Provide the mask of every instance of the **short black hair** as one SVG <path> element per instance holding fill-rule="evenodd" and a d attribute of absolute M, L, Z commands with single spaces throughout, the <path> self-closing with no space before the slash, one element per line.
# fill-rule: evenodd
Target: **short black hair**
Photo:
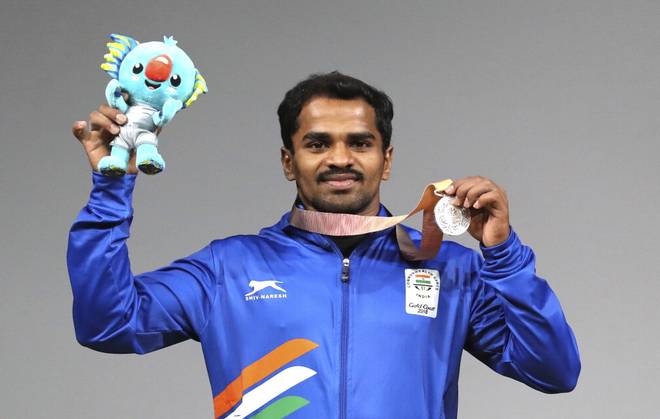
<path fill-rule="evenodd" d="M 278 108 L 278 114 L 282 139 L 284 147 L 293 152 L 292 137 L 299 128 L 298 117 L 304 105 L 314 97 L 323 97 L 347 100 L 361 98 L 374 108 L 377 127 L 383 139 L 383 151 L 389 147 L 392 133 L 393 106 L 391 100 L 386 93 L 375 88 L 360 80 L 336 71 L 328 73 L 321 73 L 313 74 L 296 85 L 286 93 Z"/>

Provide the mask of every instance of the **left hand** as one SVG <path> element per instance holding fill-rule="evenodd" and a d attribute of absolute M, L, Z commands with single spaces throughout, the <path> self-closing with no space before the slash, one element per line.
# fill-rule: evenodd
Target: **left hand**
<path fill-rule="evenodd" d="M 510 235 L 508 198 L 505 191 L 491 180 L 480 176 L 473 176 L 454 181 L 451 186 L 444 191 L 447 195 L 455 196 L 454 205 L 470 209 L 471 221 L 468 231 L 473 237 L 487 247 L 494 246 L 507 240 Z"/>

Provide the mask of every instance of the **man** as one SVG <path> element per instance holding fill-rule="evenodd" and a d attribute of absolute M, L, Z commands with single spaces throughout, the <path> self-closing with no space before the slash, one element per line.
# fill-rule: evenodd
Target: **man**
<path fill-rule="evenodd" d="M 125 178 L 109 178 L 93 172 L 94 190 L 70 231 L 68 263 L 74 298 L 74 320 L 78 342 L 99 351 L 146 353 L 190 338 L 201 341 L 213 393 L 215 417 L 229 417 L 372 418 L 456 418 L 459 365 L 463 348 L 496 371 L 547 393 L 572 391 L 581 369 L 577 346 L 557 299 L 545 281 L 535 275 L 534 255 L 510 227 L 507 196 L 503 189 L 487 178 L 471 177 L 458 180 L 445 193 L 455 196 L 454 204 L 472 211 L 471 235 L 479 241 L 482 254 L 445 240 L 436 258 L 419 262 L 406 261 L 399 251 L 394 228 L 359 236 L 332 237 L 304 231 L 289 224 L 289 212 L 274 226 L 262 229 L 259 235 L 231 237 L 214 241 L 197 252 L 162 269 L 133 276 L 126 246 L 132 214 L 131 195 L 136 178 L 134 164 Z M 380 202 L 379 187 L 390 175 L 393 149 L 390 144 L 393 110 L 388 96 L 361 81 L 335 72 L 312 76 L 289 91 L 278 109 L 283 143 L 281 161 L 286 178 L 297 183 L 297 207 L 313 211 L 390 216 Z M 83 145 L 93 169 L 107 151 L 107 144 L 126 120 L 115 110 L 102 106 L 90 115 L 91 132 L 82 121 L 74 124 L 73 132 Z M 438 301 L 425 316 L 407 312 L 406 305 L 411 287 L 436 289 Z M 419 233 L 406 229 L 414 241 L 420 239 Z"/>

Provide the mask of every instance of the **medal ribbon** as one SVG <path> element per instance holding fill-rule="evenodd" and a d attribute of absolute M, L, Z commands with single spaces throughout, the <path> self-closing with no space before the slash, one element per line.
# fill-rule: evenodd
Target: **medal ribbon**
<path fill-rule="evenodd" d="M 291 212 L 289 224 L 302 230 L 332 236 L 346 236 L 366 234 L 396 226 L 396 236 L 401 254 L 405 259 L 413 261 L 430 259 L 436 256 L 441 246 L 443 235 L 435 221 L 434 212 L 434 207 L 447 188 L 454 182 L 450 178 L 427 185 L 416 207 L 407 214 L 389 217 L 369 216 L 321 212 L 301 209 L 294 206 Z M 422 235 L 420 246 L 416 246 L 405 230 L 399 224 L 423 210 Z"/>

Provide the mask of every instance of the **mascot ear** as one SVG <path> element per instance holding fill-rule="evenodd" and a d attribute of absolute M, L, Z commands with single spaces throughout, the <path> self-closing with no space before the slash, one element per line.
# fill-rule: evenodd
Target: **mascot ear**
<path fill-rule="evenodd" d="M 196 74 L 195 78 L 195 82 L 193 87 L 193 91 L 190 97 L 186 100 L 184 104 L 184 108 L 189 107 L 193 102 L 197 100 L 197 99 L 200 94 L 204 94 L 208 92 L 207 84 L 204 78 L 196 68 L 195 70 Z"/>
<path fill-rule="evenodd" d="M 118 78 L 119 69 L 123 60 L 128 53 L 140 43 L 132 38 L 124 35 L 116 34 L 110 34 L 109 36 L 112 40 L 112 42 L 107 43 L 108 52 L 104 56 L 105 62 L 102 63 L 100 67 L 114 79 Z"/>

